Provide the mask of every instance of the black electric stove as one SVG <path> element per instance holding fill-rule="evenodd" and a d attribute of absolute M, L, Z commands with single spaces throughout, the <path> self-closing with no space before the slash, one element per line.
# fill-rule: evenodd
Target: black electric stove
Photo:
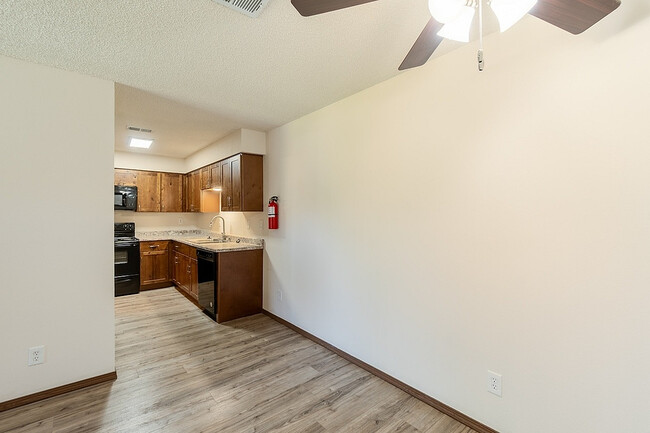
<path fill-rule="evenodd" d="M 140 264 L 139 241 L 135 236 L 135 223 L 130 222 L 126 223 L 115 223 L 114 225 L 115 289 L 115 296 L 129 295 L 139 293 L 140 283 Z"/>

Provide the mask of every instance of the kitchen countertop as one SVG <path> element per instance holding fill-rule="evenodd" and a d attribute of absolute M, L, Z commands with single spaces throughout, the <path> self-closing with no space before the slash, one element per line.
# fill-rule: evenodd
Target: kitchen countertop
<path fill-rule="evenodd" d="M 247 238 L 235 235 L 223 235 L 203 230 L 169 230 L 167 231 L 149 231 L 137 232 L 136 237 L 141 241 L 150 241 L 169 240 L 181 242 L 196 248 L 216 252 L 227 252 L 234 251 L 255 250 L 264 248 L 264 239 Z M 191 239 L 206 238 L 209 236 L 214 239 L 222 240 L 222 242 L 200 243 L 192 242 Z"/>

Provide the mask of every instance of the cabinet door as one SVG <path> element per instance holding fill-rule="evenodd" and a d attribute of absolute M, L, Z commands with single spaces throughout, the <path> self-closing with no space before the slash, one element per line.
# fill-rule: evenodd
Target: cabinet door
<path fill-rule="evenodd" d="M 221 188 L 222 184 L 221 175 L 221 164 L 219 163 L 215 163 L 211 165 L 210 164 L 211 179 L 211 183 L 210 187 L 213 188 Z"/>
<path fill-rule="evenodd" d="M 194 258 L 189 258 L 189 270 L 190 268 L 189 277 L 189 285 L 190 293 L 194 298 L 198 299 L 198 261 Z"/>
<path fill-rule="evenodd" d="M 141 254 L 141 267 L 140 272 L 141 286 L 145 286 L 150 285 L 169 282 L 168 267 L 169 260 L 166 249 L 165 251 L 158 251 Z"/>
<path fill-rule="evenodd" d="M 241 211 L 245 212 L 250 211 L 264 211 L 263 184 L 263 157 L 260 155 L 242 154 L 240 158 L 241 162 Z"/>
<path fill-rule="evenodd" d="M 179 259 L 179 253 L 172 251 L 171 255 L 172 253 L 173 258 L 170 267 L 171 265 L 171 278 L 173 282 L 177 284 L 179 283 L 179 279 L 178 278 L 180 274 Z"/>
<path fill-rule="evenodd" d="M 229 210 L 233 211 L 241 211 L 242 188 L 241 177 L 241 160 L 239 156 L 232 158 L 230 163 L 231 169 L 232 187 L 231 185 L 232 203 Z"/>
<path fill-rule="evenodd" d="M 201 189 L 207 189 L 211 188 L 211 171 L 209 166 L 205 167 L 203 167 L 200 171 L 200 177 Z"/>
<path fill-rule="evenodd" d="M 114 169 L 114 185 L 125 186 L 136 186 L 137 176 L 137 172 L 133 170 L 119 169 Z"/>
<path fill-rule="evenodd" d="M 221 209 L 225 211 L 230 211 L 232 206 L 232 181 L 231 160 L 229 159 L 221 162 L 221 170 L 222 186 L 221 199 L 222 197 Z"/>
<path fill-rule="evenodd" d="M 182 195 L 183 187 L 183 175 L 171 173 L 161 173 L 161 205 L 160 207 L 162 212 L 183 212 L 183 193 Z"/>
<path fill-rule="evenodd" d="M 175 266 L 177 270 L 176 273 L 177 285 L 186 292 L 189 292 L 188 281 L 189 283 L 189 258 L 183 254 L 177 253 L 177 262 Z"/>
<path fill-rule="evenodd" d="M 145 212 L 156 212 L 160 211 L 160 174 L 157 172 L 151 172 L 141 171 L 137 174 L 138 202 L 138 211 Z"/>
<path fill-rule="evenodd" d="M 191 179 L 191 192 L 192 196 L 191 201 L 191 212 L 200 212 L 200 207 L 201 185 L 201 181 L 200 170 L 195 170 L 197 171 L 192 172 Z"/>

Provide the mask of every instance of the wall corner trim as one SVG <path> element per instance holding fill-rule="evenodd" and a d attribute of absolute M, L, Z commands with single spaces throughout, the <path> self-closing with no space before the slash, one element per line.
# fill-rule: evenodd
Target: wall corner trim
<path fill-rule="evenodd" d="M 79 381 L 60 386 L 21 397 L 3 402 L 0 402 L 0 412 L 26 405 L 52 397 L 68 393 L 77 390 L 106 382 L 117 380 L 117 373 L 115 371 L 101 375 L 96 376 Z"/>
<path fill-rule="evenodd" d="M 350 362 L 398 388 L 417 399 L 427 404 L 437 410 L 447 415 L 479 433 L 499 433 L 499 432 L 475 420 L 453 408 L 397 379 L 338 348 L 308 332 L 264 309 L 262 313 L 307 338 L 333 352 Z"/>

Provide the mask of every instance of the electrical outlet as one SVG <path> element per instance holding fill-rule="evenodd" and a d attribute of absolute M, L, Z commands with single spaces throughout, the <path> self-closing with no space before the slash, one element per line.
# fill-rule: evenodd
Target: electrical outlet
<path fill-rule="evenodd" d="M 487 384 L 488 392 L 492 393 L 500 397 L 502 396 L 502 376 L 499 374 L 492 371 L 488 370 L 488 380 Z"/>
<path fill-rule="evenodd" d="M 277 289 L 277 298 L 281 303 L 283 300 L 283 291 L 281 289 Z"/>
<path fill-rule="evenodd" d="M 36 365 L 44 363 L 44 356 L 45 346 L 38 346 L 29 348 L 28 366 Z"/>

